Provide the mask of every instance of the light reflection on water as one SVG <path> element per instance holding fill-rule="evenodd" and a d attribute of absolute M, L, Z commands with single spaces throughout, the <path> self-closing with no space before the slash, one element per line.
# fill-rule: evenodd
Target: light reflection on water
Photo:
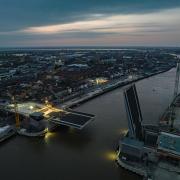
<path fill-rule="evenodd" d="M 70 180 L 74 179 L 85 180 L 99 179 L 107 180 L 111 179 L 116 180 L 138 180 L 142 178 L 121 168 L 119 168 L 115 162 L 117 145 L 119 140 L 127 130 L 127 120 L 124 105 L 123 92 L 123 88 L 121 88 L 90 101 L 77 108 L 78 111 L 82 111 L 96 115 L 95 121 L 88 125 L 84 130 L 80 131 L 70 128 L 59 127 L 55 132 L 49 133 L 43 138 L 37 138 L 15 137 L 0 145 L 0 153 L 1 167 L 0 169 L 1 179 L 10 180 L 14 179 L 23 180 L 41 179 L 46 180 L 55 180 L 59 179 L 66 180 Z M 173 90 L 174 86 L 175 70 L 141 81 L 137 83 L 137 88 L 144 121 L 144 123 L 157 123 L 160 115 L 166 108 L 172 98 Z"/>
<path fill-rule="evenodd" d="M 104 155 L 105 159 L 111 161 L 115 161 L 117 159 L 118 155 L 117 151 L 107 151 L 109 152 L 105 152 Z"/>
<path fill-rule="evenodd" d="M 44 137 L 45 142 L 48 144 L 49 142 L 57 137 L 57 133 L 55 132 L 47 132 L 45 136 Z"/>

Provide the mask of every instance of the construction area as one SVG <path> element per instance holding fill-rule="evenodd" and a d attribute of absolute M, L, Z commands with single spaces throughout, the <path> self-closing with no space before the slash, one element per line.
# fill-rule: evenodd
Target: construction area
<path fill-rule="evenodd" d="M 1 133 L 2 137 L 6 137 L 7 133 L 9 132 L 6 128 L 4 129 L 7 125 L 9 130 L 10 129 L 16 133 L 23 135 L 32 137 L 41 136 L 45 135 L 48 131 L 52 131 L 53 130 L 58 126 L 64 126 L 74 128 L 80 130 L 81 130 L 87 125 L 94 119 L 94 115 L 79 112 L 68 109 L 63 109 L 56 107 L 52 106 L 47 100 L 45 104 L 41 104 L 33 102 L 18 103 L 14 100 L 12 104 L 7 104 L 3 106 L 0 107 L 1 114 L 4 114 L 4 120 L 7 124 L 1 125 Z M 7 138 L 3 138 L 4 140 Z"/>

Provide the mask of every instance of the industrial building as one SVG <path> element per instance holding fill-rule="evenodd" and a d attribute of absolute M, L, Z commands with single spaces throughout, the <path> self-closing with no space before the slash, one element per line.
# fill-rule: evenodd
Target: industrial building
<path fill-rule="evenodd" d="M 125 106 L 127 114 L 129 131 L 123 139 L 119 142 L 119 146 L 118 157 L 117 161 L 120 166 L 133 172 L 143 176 L 146 179 L 150 178 L 151 179 L 158 180 L 164 177 L 164 169 L 166 169 L 165 173 L 169 176 L 168 172 L 171 171 L 176 180 L 178 179 L 178 174 L 180 171 L 180 135 L 179 130 L 177 124 L 178 123 L 174 124 L 175 120 L 180 118 L 180 116 L 177 117 L 177 113 L 175 114 L 175 118 L 172 123 L 167 123 L 165 127 L 161 125 L 157 126 L 147 125 L 143 125 L 143 120 L 141 112 L 140 105 L 135 85 L 133 84 L 124 91 Z M 172 114 L 172 106 L 171 108 L 171 116 Z M 172 117 L 168 120 L 172 121 Z M 175 110 L 177 111 L 177 105 Z M 179 73 L 178 70 L 177 68 L 177 73 Z M 174 116 L 174 109 L 173 114 Z"/>

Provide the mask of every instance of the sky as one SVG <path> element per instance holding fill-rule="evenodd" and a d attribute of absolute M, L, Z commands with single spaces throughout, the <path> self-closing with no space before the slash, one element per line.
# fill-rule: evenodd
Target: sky
<path fill-rule="evenodd" d="M 0 47 L 34 47 L 45 46 L 49 47 L 54 46 L 171 46 L 180 47 L 180 0 L 0 0 Z"/>

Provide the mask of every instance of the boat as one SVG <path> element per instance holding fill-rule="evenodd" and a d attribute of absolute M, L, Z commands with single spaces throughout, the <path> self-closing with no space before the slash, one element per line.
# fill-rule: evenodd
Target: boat
<path fill-rule="evenodd" d="M 0 142 L 2 142 L 8 139 L 14 135 L 16 134 L 15 128 L 13 126 L 7 125 L 6 126 L 0 127 Z"/>
<path fill-rule="evenodd" d="M 21 129 L 17 129 L 17 133 L 20 135 L 30 137 L 40 137 L 45 136 L 45 135 L 48 131 L 48 129 L 47 128 L 41 131 L 37 132 L 29 132 L 25 129 L 23 128 L 19 128 Z"/>

